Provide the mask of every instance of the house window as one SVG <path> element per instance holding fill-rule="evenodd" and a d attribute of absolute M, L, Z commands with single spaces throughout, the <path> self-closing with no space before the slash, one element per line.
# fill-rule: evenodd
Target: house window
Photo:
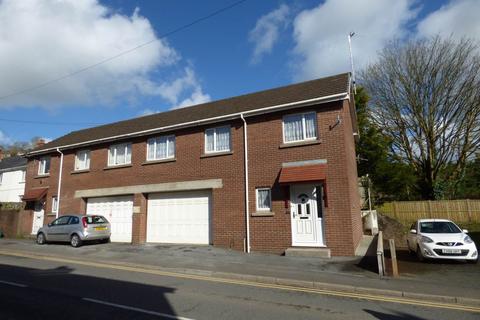
<path fill-rule="evenodd" d="M 50 170 L 50 157 L 41 157 L 39 161 L 39 165 L 38 174 L 41 175 L 45 175 L 49 174 Z"/>
<path fill-rule="evenodd" d="M 52 212 L 54 213 L 58 212 L 58 198 L 55 196 L 53 196 L 52 199 Z"/>
<path fill-rule="evenodd" d="M 25 183 L 26 177 L 26 170 L 22 170 L 21 173 L 21 178 L 20 183 Z M 0 178 L 0 182 L 1 184 L 1 180 Z"/>
<path fill-rule="evenodd" d="M 205 153 L 221 152 L 230 151 L 230 126 L 226 126 L 222 127 L 219 127 L 207 129 L 205 132 Z"/>
<path fill-rule="evenodd" d="M 287 143 L 292 142 L 296 142 L 308 140 L 312 140 L 317 138 L 316 121 L 316 115 L 315 111 L 310 113 L 296 114 L 292 115 L 288 115 L 283 118 L 283 128 L 284 142 Z"/>
<path fill-rule="evenodd" d="M 81 150 L 83 151 L 79 151 L 76 153 L 75 162 L 75 170 L 85 170 L 89 169 L 90 165 L 90 151 L 88 150 Z"/>
<path fill-rule="evenodd" d="M 267 188 L 257 188 L 256 191 L 256 207 L 257 211 L 271 211 L 271 189 Z"/>
<path fill-rule="evenodd" d="M 126 144 L 121 144 L 110 146 L 109 150 L 108 159 L 108 166 L 113 166 L 129 164 L 131 163 L 131 143 L 124 143 Z"/>
<path fill-rule="evenodd" d="M 171 135 L 172 136 L 167 136 L 152 138 L 147 141 L 147 161 L 159 160 L 166 159 L 174 158 L 175 154 L 175 136 Z"/>

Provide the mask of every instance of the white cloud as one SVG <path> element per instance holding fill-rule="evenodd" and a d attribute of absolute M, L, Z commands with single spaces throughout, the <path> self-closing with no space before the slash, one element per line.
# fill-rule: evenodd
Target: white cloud
<path fill-rule="evenodd" d="M 288 25 L 287 21 L 290 10 L 288 6 L 282 3 L 279 8 L 259 18 L 254 28 L 249 32 L 249 41 L 254 44 L 254 49 L 252 59 L 252 63 L 259 63 L 264 55 L 271 52 L 273 47 L 277 41 L 279 36 L 279 30 L 284 28 Z"/>
<path fill-rule="evenodd" d="M 392 39 L 405 37 L 407 34 L 406 23 L 417 15 L 417 11 L 413 6 L 414 0 L 399 0 L 395 1 L 373 0 L 358 1 L 342 0 L 327 0 L 315 8 L 299 12 L 294 21 L 295 62 L 293 66 L 296 80 L 315 78 L 336 73 L 350 71 L 350 66 L 347 36 L 350 31 L 354 31 L 356 34 L 353 39 L 353 48 L 356 70 L 362 67 L 374 59 L 378 51 Z"/>
<path fill-rule="evenodd" d="M 1 130 L 0 131 L 0 145 L 7 146 L 5 145 L 9 145 L 13 143 L 13 140 Z"/>
<path fill-rule="evenodd" d="M 143 110 L 139 113 L 138 114 L 139 117 L 146 116 L 154 114 L 161 112 L 161 110 L 157 110 L 149 108 L 147 108 Z"/>
<path fill-rule="evenodd" d="M 433 36 L 437 34 L 448 37 L 451 36 L 458 39 L 464 37 L 468 37 L 480 40 L 480 19 L 477 18 L 480 11 L 480 1 L 476 0 L 453 0 L 443 6 L 438 10 L 431 13 L 418 24 L 418 32 L 419 36 Z"/>
<path fill-rule="evenodd" d="M 115 12 L 94 0 L 74 0 L 52 1 L 27 0 L 23 1 L 5 0 L 0 2 L 0 91 L 0 97 L 73 72 L 154 39 L 153 43 L 82 73 L 37 90 L 32 90 L 16 96 L 0 100 L 0 107 L 31 106 L 40 106 L 48 108 L 60 107 L 68 105 L 109 104 L 119 101 L 132 100 L 139 93 L 148 94 L 148 86 L 157 86 L 152 79 L 152 73 L 161 69 L 178 68 L 181 61 L 180 55 L 167 41 L 158 39 L 150 22 L 137 9 L 129 16 Z M 185 90 L 181 88 L 174 92 L 166 85 L 164 93 L 160 90 L 153 93 L 172 101 L 176 101 L 175 93 Z M 196 94 L 197 86 L 192 89 L 192 95 Z M 140 85 L 145 84 L 147 89 Z"/>
<path fill-rule="evenodd" d="M 170 103 L 173 109 L 210 101 L 210 96 L 204 93 L 194 71 L 191 67 L 186 67 L 183 72 L 183 75 L 170 82 L 165 82 L 161 84 L 157 84 L 149 80 L 143 79 L 137 79 L 139 90 L 144 93 L 154 95 L 159 95 Z"/>

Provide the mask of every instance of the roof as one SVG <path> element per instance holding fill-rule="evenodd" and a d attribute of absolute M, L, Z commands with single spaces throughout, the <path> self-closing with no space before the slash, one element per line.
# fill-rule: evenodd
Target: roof
<path fill-rule="evenodd" d="M 345 73 L 328 77 L 272 89 L 211 102 L 164 112 L 109 124 L 72 132 L 35 149 L 30 153 L 36 153 L 62 147 L 90 142 L 97 140 L 112 138 L 120 138 L 121 136 L 166 127 L 184 124 L 202 120 L 227 116 L 269 107 L 295 103 L 302 101 L 344 94 L 348 94 L 350 77 L 349 73 Z"/>
<path fill-rule="evenodd" d="M 22 156 L 10 156 L 12 157 L 7 157 L 1 160 L 0 161 L 0 171 L 9 171 L 10 169 L 22 167 L 26 167 L 27 163 L 27 158 L 26 158 Z"/>
<path fill-rule="evenodd" d="M 279 183 L 284 184 L 297 183 L 306 182 L 321 181 L 326 180 L 327 164 L 315 164 L 311 165 L 297 166 L 287 167 L 283 167 L 280 172 Z"/>
<path fill-rule="evenodd" d="M 26 193 L 22 196 L 22 200 L 25 201 L 34 201 L 42 199 L 47 193 L 48 189 L 49 188 L 34 188 L 24 192 Z"/>

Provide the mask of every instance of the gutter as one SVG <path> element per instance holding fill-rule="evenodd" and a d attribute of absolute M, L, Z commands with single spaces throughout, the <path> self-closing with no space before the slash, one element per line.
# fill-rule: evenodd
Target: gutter
<path fill-rule="evenodd" d="M 247 127 L 247 123 L 242 113 L 240 117 L 244 124 L 244 155 L 245 177 L 245 210 L 246 232 L 246 247 L 245 249 L 247 253 L 250 253 L 251 248 L 250 245 L 250 237 L 249 214 L 250 216 L 249 209 L 249 190 L 248 167 L 248 158 Z"/>
<path fill-rule="evenodd" d="M 56 151 L 61 154 L 60 160 L 59 177 L 58 181 L 57 194 L 57 203 L 56 218 L 60 217 L 59 216 L 60 208 L 60 204 L 61 186 L 62 178 L 63 160 L 64 154 L 61 152 L 59 148 L 57 148 Z"/>
<path fill-rule="evenodd" d="M 343 93 L 337 94 L 310 99 L 305 100 L 262 108 L 248 111 L 235 113 L 231 114 L 193 121 L 189 122 L 151 129 L 125 134 L 92 140 L 66 145 L 30 152 L 26 155 L 29 156 L 46 153 L 57 150 L 60 148 L 65 149 L 94 144 L 115 140 L 121 138 L 133 137 L 177 129 L 201 125 L 228 120 L 237 119 L 237 118 L 254 116 L 277 111 L 286 110 L 298 107 L 311 105 L 317 103 L 324 103 L 341 100 L 350 99 L 350 95 L 348 91 Z"/>

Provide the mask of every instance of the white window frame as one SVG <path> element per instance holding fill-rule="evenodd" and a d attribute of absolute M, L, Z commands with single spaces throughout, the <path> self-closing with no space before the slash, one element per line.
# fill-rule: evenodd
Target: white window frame
<path fill-rule="evenodd" d="M 169 135 L 165 136 L 161 136 L 153 137 L 147 140 L 146 153 L 146 160 L 149 161 L 155 161 L 175 158 L 176 150 L 176 136 L 174 135 Z M 169 138 L 173 138 L 174 150 L 173 155 L 164 157 L 165 158 L 156 158 L 157 144 L 157 140 L 162 138 L 166 138 L 167 147 L 167 151 L 168 153 L 169 145 Z M 149 147 L 151 142 L 155 143 L 154 144 L 154 150 L 153 154 L 154 156 L 153 158 L 149 158 Z"/>
<path fill-rule="evenodd" d="M 108 149 L 107 150 L 108 154 L 107 165 L 109 167 L 122 166 L 131 164 L 132 154 L 132 143 L 120 143 L 122 144 L 118 144 L 110 145 Z M 117 157 L 117 150 L 122 147 L 123 147 L 125 152 L 125 162 L 123 163 L 116 163 Z M 127 153 L 130 148 L 130 160 L 131 161 L 127 162 Z M 113 159 L 111 157 L 110 149 L 114 148 L 114 152 Z"/>
<path fill-rule="evenodd" d="M 58 200 L 57 196 L 53 196 L 52 199 L 52 213 L 57 213 L 58 211 Z"/>
<path fill-rule="evenodd" d="M 316 140 L 318 139 L 318 132 L 317 117 L 317 113 L 314 111 L 310 111 L 308 112 L 292 114 L 285 115 L 282 120 L 282 126 L 283 142 L 284 144 L 293 143 Z M 302 117 L 302 139 L 298 140 L 290 141 L 286 141 L 285 126 L 285 118 L 287 118 L 291 116 L 298 116 L 301 115 Z M 315 135 L 316 136 L 307 138 L 306 135 L 306 125 L 305 116 L 309 114 L 313 114 L 315 115 L 314 120 L 315 118 Z"/>
<path fill-rule="evenodd" d="M 74 167 L 74 171 L 78 171 L 87 170 L 90 168 L 90 161 L 91 159 L 90 154 L 90 150 L 86 149 L 84 150 L 80 150 L 76 152 L 75 157 Z M 83 154 L 87 159 L 84 158 L 83 160 L 87 167 L 79 168 L 79 163 L 80 159 L 79 154 Z"/>
<path fill-rule="evenodd" d="M 272 197 L 271 188 L 256 188 L 256 210 L 258 211 L 262 211 L 271 212 L 272 210 Z M 264 190 L 268 191 L 269 195 L 269 207 L 267 208 L 259 208 L 259 191 L 266 191 Z"/>
<path fill-rule="evenodd" d="M 204 133 L 204 146 L 205 144 L 204 150 L 205 154 L 222 153 L 226 152 L 230 152 L 232 148 L 232 141 L 231 126 L 229 125 L 225 125 L 227 126 L 222 126 L 210 128 L 206 129 Z M 216 140 L 217 130 L 222 129 L 224 128 L 228 128 L 229 136 L 229 149 L 227 150 L 215 150 L 217 149 L 217 145 Z M 207 132 L 209 131 L 213 131 L 213 150 L 208 152 L 207 147 Z"/>
<path fill-rule="evenodd" d="M 49 156 L 44 156 L 39 159 L 38 174 L 39 175 L 48 175 L 50 172 L 51 161 L 51 157 Z M 47 161 L 49 162 L 49 168 L 47 173 L 45 169 Z"/>

